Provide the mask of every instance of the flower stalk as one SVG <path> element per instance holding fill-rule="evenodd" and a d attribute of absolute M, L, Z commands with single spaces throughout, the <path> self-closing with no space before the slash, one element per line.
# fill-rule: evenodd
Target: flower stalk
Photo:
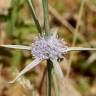
<path fill-rule="evenodd" d="M 42 0 L 43 8 L 44 20 L 45 34 L 45 38 L 47 38 L 50 34 L 49 20 L 48 13 L 48 0 Z M 48 74 L 47 87 L 47 96 L 51 96 L 51 78 L 52 66 L 52 62 L 49 60 L 47 60 L 47 66 Z"/>
<path fill-rule="evenodd" d="M 49 36 L 50 34 L 49 19 L 48 12 L 48 0 L 42 0 L 43 8 L 44 20 L 45 33 L 45 36 Z"/>
<path fill-rule="evenodd" d="M 51 96 L 51 76 L 52 68 L 52 64 L 50 60 L 47 60 L 47 70 L 48 74 L 47 81 L 47 96 Z"/>

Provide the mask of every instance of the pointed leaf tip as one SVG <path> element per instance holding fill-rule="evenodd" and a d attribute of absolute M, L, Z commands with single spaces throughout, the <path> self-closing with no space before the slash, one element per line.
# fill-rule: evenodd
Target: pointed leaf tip
<path fill-rule="evenodd" d="M 18 45 L 0 45 L 2 47 L 12 48 L 17 49 L 22 49 L 31 50 L 31 47 L 30 46 Z"/>
<path fill-rule="evenodd" d="M 92 48 L 80 47 L 70 47 L 66 50 L 69 51 L 96 51 L 96 48 Z"/>
<path fill-rule="evenodd" d="M 13 83 L 17 80 L 24 74 L 34 67 L 39 64 L 42 60 L 37 58 L 38 59 L 36 59 L 25 67 L 17 76 L 16 78 L 11 81 L 7 82 L 9 83 Z"/>
<path fill-rule="evenodd" d="M 64 80 L 64 76 L 61 68 L 57 60 L 55 59 L 51 59 L 51 60 L 53 63 L 53 65 L 57 74 L 59 75 L 62 81 Z"/>

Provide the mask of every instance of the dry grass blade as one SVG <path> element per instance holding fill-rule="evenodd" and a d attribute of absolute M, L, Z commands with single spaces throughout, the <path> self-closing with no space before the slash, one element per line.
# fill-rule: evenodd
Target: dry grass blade
<path fill-rule="evenodd" d="M 81 3 L 80 9 L 79 12 L 78 19 L 76 27 L 73 38 L 72 46 L 75 46 L 77 38 L 77 35 L 76 35 L 78 32 L 80 24 L 80 22 L 82 18 L 84 8 L 85 2 L 85 0 L 82 0 Z M 69 66 L 68 64 L 69 68 L 67 72 L 67 76 L 69 76 L 71 64 L 73 56 L 73 52 L 71 52 L 69 62 Z"/>
<path fill-rule="evenodd" d="M 65 20 L 67 19 L 62 18 L 62 17 L 50 4 L 49 6 L 49 10 L 52 15 L 65 27 L 71 32 L 73 33 L 71 34 L 74 34 L 74 30 L 75 31 L 73 27 Z M 85 41 L 84 36 L 81 34 L 77 32 L 76 35 L 77 37 L 78 35 L 78 37 L 81 41 Z"/>
<path fill-rule="evenodd" d="M 92 1 L 90 0 L 86 0 L 86 4 L 90 9 L 92 12 L 96 12 L 96 6 L 90 2 Z"/>
<path fill-rule="evenodd" d="M 92 53 L 91 55 L 86 62 L 87 66 L 88 66 L 93 63 L 96 59 L 96 53 Z"/>
<path fill-rule="evenodd" d="M 38 21 L 39 21 L 41 27 L 43 27 L 44 26 L 43 21 L 44 23 L 43 15 L 42 2 L 42 0 L 33 0 L 34 4 L 36 7 L 35 9 L 37 17 L 38 17 Z"/>
<path fill-rule="evenodd" d="M 76 84 L 73 84 L 73 81 L 67 78 L 66 78 L 64 82 L 64 86 L 60 86 L 60 96 L 81 96 L 81 95 L 74 86 Z"/>

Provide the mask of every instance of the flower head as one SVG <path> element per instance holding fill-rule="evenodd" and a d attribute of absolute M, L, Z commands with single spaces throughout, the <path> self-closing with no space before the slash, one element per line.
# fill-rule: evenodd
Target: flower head
<path fill-rule="evenodd" d="M 57 38 L 52 35 L 52 36 L 47 39 L 45 38 L 40 38 L 33 43 L 32 46 L 32 50 L 31 48 L 32 55 L 36 57 L 37 58 L 46 59 L 55 58 L 56 59 L 61 58 L 64 53 L 63 51 L 67 49 L 68 47 L 65 42 L 62 42 L 64 41 Z"/>
<path fill-rule="evenodd" d="M 36 40 L 34 40 L 36 41 L 32 43 L 32 46 L 28 46 L 16 45 L 0 45 L 2 47 L 7 47 L 11 48 L 24 49 L 30 50 L 32 54 L 35 58 L 35 60 L 34 60 L 29 64 L 19 73 L 15 79 L 8 83 L 14 83 L 17 79 L 28 71 L 33 68 L 37 65 L 43 60 L 48 60 L 49 58 L 52 62 L 56 72 L 60 76 L 63 81 L 64 79 L 63 73 L 60 66 L 60 65 L 58 61 L 58 59 L 63 57 L 63 54 L 69 51 L 73 51 L 86 50 L 96 50 L 96 48 L 90 48 L 74 47 L 68 47 L 65 41 L 61 40 L 62 39 L 57 38 L 57 30 L 55 30 L 53 34 L 51 34 L 53 35 L 47 38 L 41 37 Z"/>

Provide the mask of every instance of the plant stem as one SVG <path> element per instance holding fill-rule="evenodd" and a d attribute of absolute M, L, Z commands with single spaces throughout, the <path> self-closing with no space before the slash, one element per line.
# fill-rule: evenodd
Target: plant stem
<path fill-rule="evenodd" d="M 47 65 L 48 74 L 47 85 L 47 96 L 51 96 L 51 75 L 52 67 L 52 63 L 49 59 L 47 62 Z"/>
<path fill-rule="evenodd" d="M 40 34 L 41 35 L 42 35 L 42 31 L 38 20 L 35 12 L 34 7 L 32 0 L 28 0 L 28 3 L 31 9 L 32 14 L 35 24 L 37 27 L 38 31 Z"/>
<path fill-rule="evenodd" d="M 43 6 L 43 10 L 44 18 L 44 22 L 45 32 L 45 36 L 49 36 L 50 30 L 49 23 L 48 10 L 48 0 L 42 0 Z"/>
<path fill-rule="evenodd" d="M 56 75 L 54 69 L 52 67 L 52 78 L 54 86 L 55 94 L 55 96 L 59 96 L 59 91 L 57 81 Z"/>

